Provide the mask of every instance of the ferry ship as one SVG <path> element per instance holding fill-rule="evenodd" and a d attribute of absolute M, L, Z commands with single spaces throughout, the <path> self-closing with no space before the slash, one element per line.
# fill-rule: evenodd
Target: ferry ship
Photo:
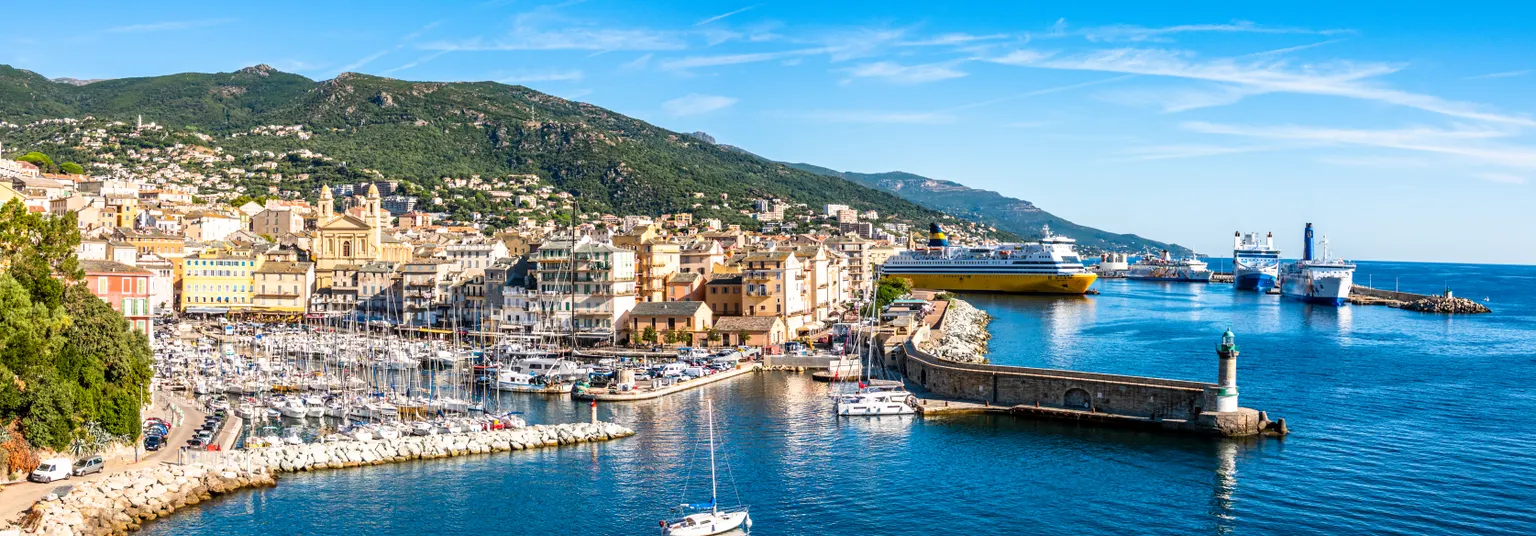
<path fill-rule="evenodd" d="M 1084 294 L 1098 277 L 1086 270 L 1074 248 L 1075 240 L 1051 235 L 1048 226 L 1044 228 L 1044 237 L 1037 242 L 986 247 L 951 247 L 941 226 L 935 223 L 930 225 L 930 238 L 926 247 L 913 249 L 889 258 L 881 269 L 882 275 L 910 279 L 915 288 L 957 291 L 977 291 L 1036 294 Z"/>
<path fill-rule="evenodd" d="M 1329 250 L 1326 236 L 1322 241 L 1323 256 L 1319 259 L 1314 257 L 1314 231 L 1311 223 L 1307 223 L 1304 235 L 1304 252 L 1301 260 L 1284 265 L 1280 271 L 1279 282 L 1283 296 L 1299 299 L 1305 302 L 1338 306 L 1347 303 L 1352 287 L 1352 281 L 1355 265 L 1346 261 L 1333 258 Z"/>
<path fill-rule="evenodd" d="M 1279 262 L 1280 250 L 1273 247 L 1273 233 L 1268 233 L 1261 244 L 1257 233 L 1244 234 L 1237 232 L 1234 239 L 1234 284 L 1238 290 L 1254 290 L 1265 293 L 1276 286 L 1279 274 Z"/>
<path fill-rule="evenodd" d="M 1157 257 L 1147 256 L 1143 257 L 1129 267 L 1125 277 L 1129 279 L 1152 281 L 1198 282 L 1210 282 L 1213 274 L 1207 267 L 1207 263 L 1196 258 L 1190 258 L 1175 260 L 1171 258 L 1169 251 L 1165 250 Z"/>

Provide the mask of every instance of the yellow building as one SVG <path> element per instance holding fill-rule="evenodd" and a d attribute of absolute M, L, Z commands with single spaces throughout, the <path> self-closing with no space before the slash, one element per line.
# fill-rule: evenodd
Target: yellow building
<path fill-rule="evenodd" d="M 257 290 L 255 296 L 255 310 L 264 312 L 302 314 L 308 309 L 314 281 L 313 263 L 305 262 L 280 261 L 268 261 L 255 271 L 254 283 Z"/>
<path fill-rule="evenodd" d="M 376 261 L 407 262 L 413 258 L 412 247 L 382 232 L 388 225 L 390 216 L 381 208 L 381 197 L 376 185 L 369 186 L 361 218 L 345 213 L 338 214 L 334 212 L 334 197 L 328 186 L 322 186 L 318 204 L 319 214 L 316 225 L 316 235 L 311 245 L 315 266 L 317 285 L 321 288 L 329 288 L 332 272 L 337 266 L 350 265 L 361 265 Z"/>
<path fill-rule="evenodd" d="M 249 310 L 253 307 L 256 290 L 254 284 L 255 274 L 263 263 L 260 257 L 253 256 L 249 250 L 227 250 L 209 249 L 195 256 L 189 256 L 183 260 L 182 292 L 180 306 L 181 312 L 216 314 Z"/>

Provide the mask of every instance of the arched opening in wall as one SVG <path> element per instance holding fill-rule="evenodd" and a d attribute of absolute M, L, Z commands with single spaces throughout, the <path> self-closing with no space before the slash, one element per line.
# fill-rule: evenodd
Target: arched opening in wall
<path fill-rule="evenodd" d="M 1074 388 L 1067 391 L 1064 396 L 1063 406 L 1070 409 L 1089 409 L 1091 406 L 1091 395 L 1084 389 Z"/>
<path fill-rule="evenodd" d="M 923 369 L 920 374 L 920 382 L 926 389 L 927 383 L 927 370 Z"/>
<path fill-rule="evenodd" d="M 345 241 L 342 245 L 342 250 L 341 257 L 350 257 L 352 254 L 351 241 Z"/>

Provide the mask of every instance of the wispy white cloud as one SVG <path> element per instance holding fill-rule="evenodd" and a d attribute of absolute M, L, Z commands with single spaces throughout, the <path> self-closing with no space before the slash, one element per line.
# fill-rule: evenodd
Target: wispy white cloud
<path fill-rule="evenodd" d="M 892 124 L 924 124 L 928 125 L 953 123 L 957 119 L 953 116 L 945 113 L 931 112 L 864 110 L 811 110 L 802 113 L 788 114 L 798 119 L 829 123 Z"/>
<path fill-rule="evenodd" d="M 1507 129 L 1461 127 L 1450 129 L 1422 127 L 1394 129 L 1355 129 L 1299 126 L 1294 125 L 1264 126 L 1231 125 L 1197 121 L 1183 123 L 1183 129 L 1198 133 L 1319 145 L 1376 147 L 1459 157 L 1489 165 L 1536 169 L 1536 148 L 1496 143 L 1491 140 L 1516 136 L 1518 131 Z"/>
<path fill-rule="evenodd" d="M 629 62 L 624 63 L 620 69 L 629 71 L 642 70 L 648 66 L 653 56 L 653 53 L 646 53 Z"/>
<path fill-rule="evenodd" d="M 462 40 L 442 40 L 423 44 L 420 48 L 432 50 L 492 51 L 540 50 L 635 51 L 674 50 L 686 48 L 686 43 L 679 33 L 641 28 L 620 28 L 604 27 L 567 20 L 551 15 L 553 7 L 522 14 L 515 18 L 512 29 L 503 36 L 489 39 L 477 38 Z"/>
<path fill-rule="evenodd" d="M 754 9 L 761 6 L 761 4 L 741 8 L 736 10 L 703 19 L 694 24 L 696 26 L 702 26 Z"/>
<path fill-rule="evenodd" d="M 400 71 L 413 68 L 436 59 L 450 52 L 446 50 L 439 50 L 426 55 L 396 67 L 383 71 L 384 74 L 391 74 Z"/>
<path fill-rule="evenodd" d="M 773 52 L 717 55 L 695 56 L 663 61 L 659 64 L 662 70 L 681 71 L 698 68 L 753 63 L 820 54 L 826 52 L 826 48 L 810 48 L 794 50 Z"/>
<path fill-rule="evenodd" d="M 595 91 L 590 88 L 583 88 L 565 92 L 558 92 L 557 95 L 568 100 L 575 100 L 591 94 Z"/>
<path fill-rule="evenodd" d="M 1528 117 L 1489 112 L 1472 104 L 1444 100 L 1437 97 L 1407 92 L 1369 83 L 1368 79 L 1398 72 L 1402 66 L 1377 63 L 1336 62 L 1325 64 L 1308 64 L 1296 67 L 1283 60 L 1221 58 L 1208 60 L 1197 59 L 1192 53 L 1157 49 L 1118 48 L 1065 57 L 1054 56 L 1042 57 L 1036 53 L 1012 54 L 991 60 L 996 62 L 1037 68 L 1107 72 L 1188 79 L 1240 86 L 1249 95 L 1268 93 L 1290 93 L 1334 96 L 1381 102 L 1464 119 L 1529 126 L 1536 126 L 1536 121 Z"/>
<path fill-rule="evenodd" d="M 1148 27 L 1124 24 L 1090 27 L 1084 28 L 1076 32 L 1065 32 L 1080 35 L 1089 41 L 1108 42 L 1127 42 L 1168 41 L 1174 34 L 1195 33 L 1238 33 L 1336 35 L 1353 33 L 1352 30 L 1336 29 L 1314 30 L 1301 28 L 1262 26 L 1249 21 L 1239 21 L 1221 24 L 1190 24 L 1159 27 Z M 1065 29 L 1064 21 L 1058 21 L 1057 30 Z"/>
<path fill-rule="evenodd" d="M 509 84 L 523 84 L 535 82 L 570 81 L 580 80 L 584 78 L 584 73 L 579 70 L 573 70 L 569 71 L 542 72 L 528 73 L 521 73 L 499 79 L 498 82 Z"/>
<path fill-rule="evenodd" d="M 735 98 L 722 96 L 701 94 L 694 93 L 668 101 L 662 104 L 662 109 L 667 115 L 679 116 L 697 115 L 717 111 L 731 106 L 739 101 Z"/>
<path fill-rule="evenodd" d="M 856 78 L 876 78 L 899 84 L 918 84 L 964 77 L 968 74 L 955 68 L 956 62 L 943 62 L 909 66 L 887 61 L 882 61 L 860 65 L 843 71 Z"/>
<path fill-rule="evenodd" d="M 946 110 L 951 112 L 980 107 L 987 106 L 1017 99 L 1056 93 L 1093 86 L 1117 82 L 1133 78 L 1138 75 L 1123 75 L 1109 78 L 1058 86 L 1049 87 L 997 98 L 955 106 Z"/>
<path fill-rule="evenodd" d="M 1266 151 L 1276 150 L 1283 147 L 1268 145 L 1227 145 L 1205 144 L 1171 144 L 1167 145 L 1159 145 L 1132 147 L 1125 150 L 1124 154 L 1135 160 L 1156 160 L 1194 158 Z"/>
<path fill-rule="evenodd" d="M 1491 73 L 1467 77 L 1468 80 L 1483 79 L 1494 79 L 1516 77 L 1527 75 L 1536 72 L 1536 70 L 1526 69 L 1528 70 L 1521 70 Z"/>
<path fill-rule="evenodd" d="M 232 22 L 236 19 L 226 18 L 197 20 L 185 21 L 167 21 L 120 26 L 109 28 L 105 32 L 114 33 L 135 33 L 182 30 L 214 26 Z"/>
<path fill-rule="evenodd" d="M 927 38 L 904 41 L 895 43 L 899 46 L 946 46 L 961 45 L 985 41 L 991 41 L 1008 39 L 1015 36 L 1007 34 L 995 34 L 977 35 L 965 33 L 947 33 Z"/>
<path fill-rule="evenodd" d="M 352 72 L 388 54 L 392 49 L 383 49 L 344 66 L 339 70 L 342 72 Z"/>
<path fill-rule="evenodd" d="M 1497 183 L 1508 184 L 1524 184 L 1527 180 L 1522 176 L 1507 173 L 1489 172 L 1477 174 L 1476 176 L 1481 179 Z"/>

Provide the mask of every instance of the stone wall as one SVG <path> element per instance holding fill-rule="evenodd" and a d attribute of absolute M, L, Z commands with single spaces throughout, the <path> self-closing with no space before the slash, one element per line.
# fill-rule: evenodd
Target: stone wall
<path fill-rule="evenodd" d="M 615 439 L 635 435 L 632 429 L 609 423 L 587 423 L 536 426 L 522 429 L 404 437 L 395 439 L 294 445 L 218 453 L 192 465 L 166 465 L 120 473 L 76 485 L 64 497 L 48 496 L 38 503 L 22 518 L 19 529 L 29 534 L 66 535 L 93 535 L 122 534 L 139 528 L 140 524 L 209 499 L 214 495 L 248 487 L 275 485 L 275 473 L 352 467 L 484 453 L 539 448 Z"/>
<path fill-rule="evenodd" d="M 954 362 L 943 360 L 922 350 L 910 339 L 904 346 L 905 355 L 898 364 L 907 378 L 937 396 L 1007 406 L 1023 405 L 1050 408 L 1094 411 L 1134 417 L 1158 419 L 1191 419 L 1201 411 L 1214 409 L 1214 384 L 1187 381 L 1070 371 Z M 928 334 L 920 330 L 912 338 L 920 340 Z"/>
<path fill-rule="evenodd" d="M 920 347 L 930 355 L 944 360 L 965 363 L 986 363 L 987 345 L 991 337 L 987 327 L 991 319 L 987 313 L 958 298 L 954 298 L 949 301 L 940 328 L 929 337 L 923 339 Z"/>

